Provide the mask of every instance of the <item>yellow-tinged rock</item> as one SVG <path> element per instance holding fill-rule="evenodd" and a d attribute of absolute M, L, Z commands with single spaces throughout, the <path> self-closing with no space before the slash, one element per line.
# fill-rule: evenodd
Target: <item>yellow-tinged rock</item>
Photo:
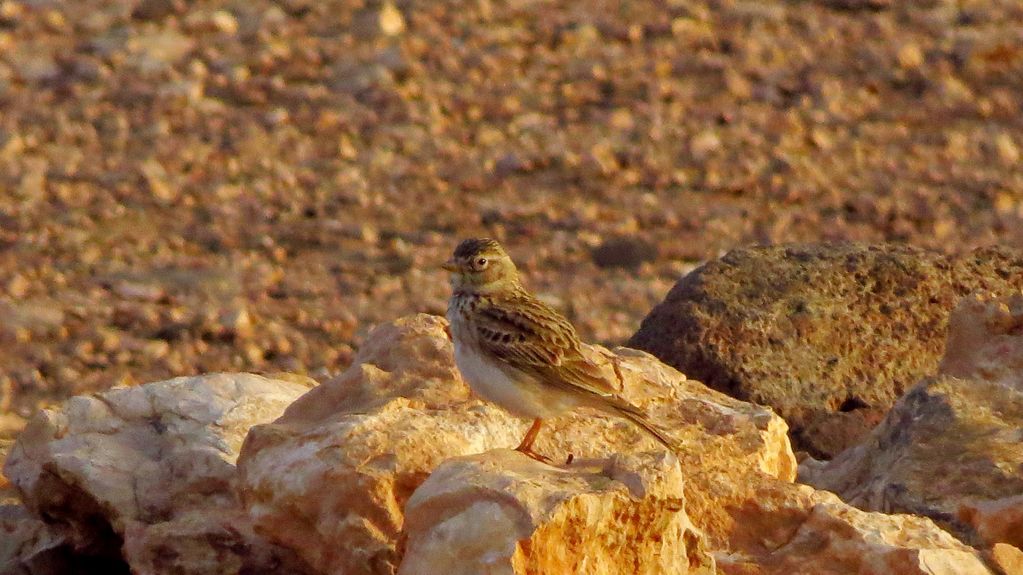
<path fill-rule="evenodd" d="M 628 572 L 639 575 L 714 573 L 713 559 L 708 553 L 702 536 L 693 526 L 685 512 L 682 471 L 676 459 L 663 452 L 584 462 L 561 468 L 540 464 L 512 450 L 498 450 L 479 455 L 446 460 L 414 494 L 406 505 L 405 551 L 399 575 L 474 575 L 480 573 L 584 573 L 598 575 Z"/>
<path fill-rule="evenodd" d="M 1016 547 L 1002 543 L 998 543 L 993 546 L 990 553 L 991 561 L 1000 568 L 1005 575 L 1018 575 L 1023 574 L 1023 551 Z"/>
<path fill-rule="evenodd" d="M 405 28 L 405 21 L 401 12 L 392 3 L 388 2 L 383 5 L 380 11 L 379 18 L 379 24 L 381 32 L 387 36 L 395 36 L 403 32 Z"/>
<path fill-rule="evenodd" d="M 370 334 L 351 368 L 338 378 L 316 387 L 289 407 L 278 421 L 252 429 L 239 459 L 241 496 L 260 533 L 297 552 L 306 562 L 323 572 L 372 573 L 382 569 L 413 569 L 402 560 L 398 542 L 405 528 L 405 508 L 411 494 L 445 460 L 518 445 L 528 424 L 473 396 L 458 374 L 443 318 L 418 314 L 380 327 Z M 677 455 L 687 487 L 686 503 L 723 541 L 731 523 L 729 510 L 719 505 L 736 491 L 746 494 L 746 477 L 751 474 L 788 482 L 794 477 L 795 464 L 783 421 L 766 408 L 732 399 L 693 381 L 645 353 L 624 348 L 611 351 L 593 345 L 586 350 L 614 382 L 618 380 L 622 395 L 644 408 L 682 447 Z M 535 449 L 560 462 L 569 454 L 581 459 L 600 460 L 634 454 L 658 453 L 670 458 L 660 445 L 625 422 L 586 410 L 547 421 Z M 581 539 L 563 541 L 568 553 L 578 552 Z M 625 515 L 620 526 L 609 521 L 606 530 L 629 529 Z M 466 530 L 450 536 L 475 541 L 476 534 Z M 677 549 L 681 542 L 664 541 Z"/>

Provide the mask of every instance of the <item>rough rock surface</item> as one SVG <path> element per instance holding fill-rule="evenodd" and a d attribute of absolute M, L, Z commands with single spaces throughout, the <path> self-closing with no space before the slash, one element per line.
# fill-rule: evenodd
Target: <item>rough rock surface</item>
<path fill-rule="evenodd" d="M 702 535 L 695 529 L 686 514 L 683 490 L 684 475 L 676 459 L 664 452 L 589 462 L 578 461 L 562 469 L 540 464 L 513 450 L 496 450 L 479 455 L 445 461 L 414 493 L 406 506 L 405 551 L 399 575 L 475 575 L 481 573 L 585 573 L 595 575 L 628 573 L 649 574 L 715 574 L 713 558 L 709 555 Z"/>
<path fill-rule="evenodd" d="M 668 519 L 657 495 L 674 492 L 663 466 L 672 460 L 659 446 L 624 423 L 585 411 L 551 420 L 540 434 L 536 449 L 557 460 L 570 453 L 577 457 L 572 465 L 544 470 L 503 451 L 479 453 L 516 445 L 527 425 L 472 397 L 458 377 L 443 319 L 419 314 L 375 329 L 350 371 L 301 397 L 274 423 L 253 428 L 239 458 L 240 492 L 259 534 L 292 549 L 319 572 L 384 573 L 399 569 L 408 574 L 447 564 L 441 572 L 492 561 L 497 573 L 527 572 L 536 565 L 571 565 L 582 549 L 598 558 L 642 522 L 651 524 Z M 664 549 L 711 549 L 720 572 L 737 574 L 848 573 L 838 567 L 858 566 L 868 573 L 987 574 L 980 553 L 960 543 L 926 518 L 896 517 L 856 510 L 832 495 L 793 483 L 793 458 L 784 421 L 765 408 L 729 398 L 636 350 L 590 348 L 594 360 L 605 360 L 612 378 L 616 362 L 624 395 L 644 407 L 681 446 L 677 455 L 684 491 L 685 512 L 706 542 L 661 540 Z M 562 537 L 562 556 L 542 546 L 554 531 L 583 517 L 606 522 Z M 593 484 L 578 479 L 595 476 L 586 465 L 615 469 L 616 458 L 635 474 L 619 473 Z M 648 484 L 650 497 L 627 501 L 618 495 Z M 642 513 L 617 513 L 608 521 L 606 505 L 631 505 Z M 512 532 L 537 544 L 515 552 Z M 481 537 L 482 516 L 497 523 L 491 537 Z M 691 568 L 706 568 L 701 558 Z M 446 554 L 458 545 L 457 557 Z"/>
<path fill-rule="evenodd" d="M 899 245 L 815 244 L 737 249 L 685 276 L 647 317 L 628 345 L 648 351 L 689 375 L 733 396 L 771 406 L 790 423 L 795 446 L 819 457 L 831 457 L 854 444 L 876 425 L 906 388 L 935 371 L 944 346 L 948 316 L 960 298 L 976 290 L 1003 290 L 1023 287 L 1023 254 L 1003 248 L 980 249 L 964 256 L 950 256 Z"/>
<path fill-rule="evenodd" d="M 374 330 L 354 365 L 338 379 L 320 385 L 292 404 L 274 424 L 252 428 L 239 459 L 240 495 L 261 533 L 294 550 L 320 572 L 375 573 L 398 566 L 394 547 L 402 525 L 403 507 L 409 495 L 443 459 L 513 444 L 524 427 L 499 410 L 469 402 L 467 389 L 458 381 L 441 319 L 421 317 Z"/>
<path fill-rule="evenodd" d="M 865 512 L 846 505 L 832 494 L 802 485 L 773 482 L 759 485 L 755 497 L 748 499 L 736 515 L 737 527 L 733 537 L 733 552 L 717 554 L 719 571 L 727 575 L 847 575 L 851 573 L 905 575 L 987 575 L 992 573 L 976 550 L 964 544 L 926 518 L 909 515 L 892 515 Z"/>
<path fill-rule="evenodd" d="M 132 524 L 126 533 L 123 554 L 135 575 L 162 575 L 168 573 L 199 575 L 243 574 L 248 575 L 300 575 L 314 573 L 290 551 L 269 543 L 254 532 L 251 521 L 246 513 L 236 506 L 213 509 L 197 509 L 185 511 L 171 520 L 152 525 Z"/>
<path fill-rule="evenodd" d="M 989 555 L 990 561 L 1000 569 L 1006 575 L 1015 575 L 1023 573 L 1023 551 L 1016 547 L 1005 544 L 999 543 L 993 546 Z"/>
<path fill-rule="evenodd" d="M 4 472 L 34 516 L 43 519 L 76 553 L 107 558 L 121 557 L 121 545 L 135 573 L 220 573 L 235 561 L 253 573 L 270 572 L 292 562 L 291 554 L 254 536 L 234 498 L 235 461 L 246 433 L 253 424 L 272 420 L 309 387 L 305 384 L 245 374 L 220 374 L 169 380 L 131 388 L 118 388 L 92 396 L 73 397 L 60 407 L 39 412 L 22 433 L 8 455 Z M 159 549 L 159 565 L 135 560 L 157 551 L 144 548 L 140 541 L 156 541 L 167 531 L 185 532 L 183 525 L 200 515 L 203 534 L 175 538 Z M 210 526 L 233 516 L 237 519 L 215 534 Z M 203 563 L 202 557 L 216 557 L 214 562 Z"/>
<path fill-rule="evenodd" d="M 987 546 L 1000 542 L 1023 547 L 1023 389 L 1017 369 L 1023 349 L 1023 297 L 1019 294 L 1001 299 L 967 298 L 952 315 L 949 348 L 941 367 L 958 376 L 943 374 L 923 380 L 899 400 L 885 419 L 862 444 L 852 448 L 826 464 L 808 461 L 801 467 L 801 481 L 838 493 L 842 499 L 862 509 L 911 513 L 931 517 L 967 542 Z"/>
<path fill-rule="evenodd" d="M 51 530 L 40 520 L 34 517 L 21 505 L 10 503 L 0 504 L 0 574 L 9 575 L 24 573 L 58 573 L 62 569 L 69 572 L 71 565 L 64 550 L 66 546 L 64 539 Z"/>
<path fill-rule="evenodd" d="M 975 294 L 962 300 L 950 318 L 949 333 L 945 354 L 940 363 L 940 372 L 962 378 L 976 378 L 992 381 L 1023 390 L 1023 291 L 1000 298 L 993 298 L 989 295 Z"/>
<path fill-rule="evenodd" d="M 253 428 L 239 458 L 241 495 L 261 534 L 298 551 L 307 562 L 324 572 L 371 573 L 396 568 L 401 561 L 397 543 L 404 525 L 404 509 L 411 493 L 447 458 L 516 446 L 528 424 L 472 397 L 458 376 L 444 319 L 421 314 L 379 327 L 369 336 L 354 365 L 338 379 L 321 385 L 294 403 L 276 423 Z M 795 468 L 783 421 L 766 409 L 732 399 L 687 378 L 644 353 L 622 349 L 613 354 L 596 347 L 590 349 L 595 360 L 606 363 L 609 377 L 616 377 L 610 357 L 618 363 L 624 395 L 644 407 L 684 446 L 678 457 L 683 469 L 701 469 L 703 476 L 686 480 L 701 487 L 686 495 L 687 504 L 710 520 L 727 513 L 715 506 L 715 481 L 735 467 L 792 481 Z M 624 422 L 587 412 L 551 420 L 537 439 L 537 450 L 552 457 L 606 458 L 616 453 L 633 453 L 661 449 L 654 442 Z"/>

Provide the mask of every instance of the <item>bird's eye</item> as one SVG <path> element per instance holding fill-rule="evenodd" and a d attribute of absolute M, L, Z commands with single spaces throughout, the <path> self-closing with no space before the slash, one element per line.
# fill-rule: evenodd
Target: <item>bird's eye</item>
<path fill-rule="evenodd" d="M 477 266 L 481 268 L 485 267 L 488 263 L 488 259 L 484 257 L 479 257 L 476 261 Z"/>

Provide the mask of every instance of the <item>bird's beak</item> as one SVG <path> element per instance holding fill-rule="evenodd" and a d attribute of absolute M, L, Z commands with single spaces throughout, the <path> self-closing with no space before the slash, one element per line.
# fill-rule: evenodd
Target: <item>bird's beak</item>
<path fill-rule="evenodd" d="M 455 272 L 459 270 L 459 267 L 456 261 L 452 258 L 441 264 L 441 268 L 447 271 L 451 272 Z"/>

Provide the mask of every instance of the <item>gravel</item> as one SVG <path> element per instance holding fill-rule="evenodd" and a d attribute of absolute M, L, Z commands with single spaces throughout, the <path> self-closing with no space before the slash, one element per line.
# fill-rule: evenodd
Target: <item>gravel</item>
<path fill-rule="evenodd" d="M 588 341 L 622 343 L 683 272 L 727 249 L 746 244 L 845 239 L 906 242 L 952 252 L 992 243 L 1021 244 L 1023 225 L 1023 7 L 1016 0 L 949 2 L 805 1 L 580 2 L 231 0 L 184 2 L 176 0 L 1 1 L 0 10 L 0 359 L 10 413 L 25 415 L 46 402 L 115 385 L 218 370 L 296 371 L 322 378 L 346 367 L 370 324 L 416 311 L 442 313 L 449 288 L 437 265 L 464 236 L 484 234 L 502 239 L 520 263 L 530 286 L 566 311 Z M 618 237 L 645 248 L 602 269 L 593 256 Z"/>

